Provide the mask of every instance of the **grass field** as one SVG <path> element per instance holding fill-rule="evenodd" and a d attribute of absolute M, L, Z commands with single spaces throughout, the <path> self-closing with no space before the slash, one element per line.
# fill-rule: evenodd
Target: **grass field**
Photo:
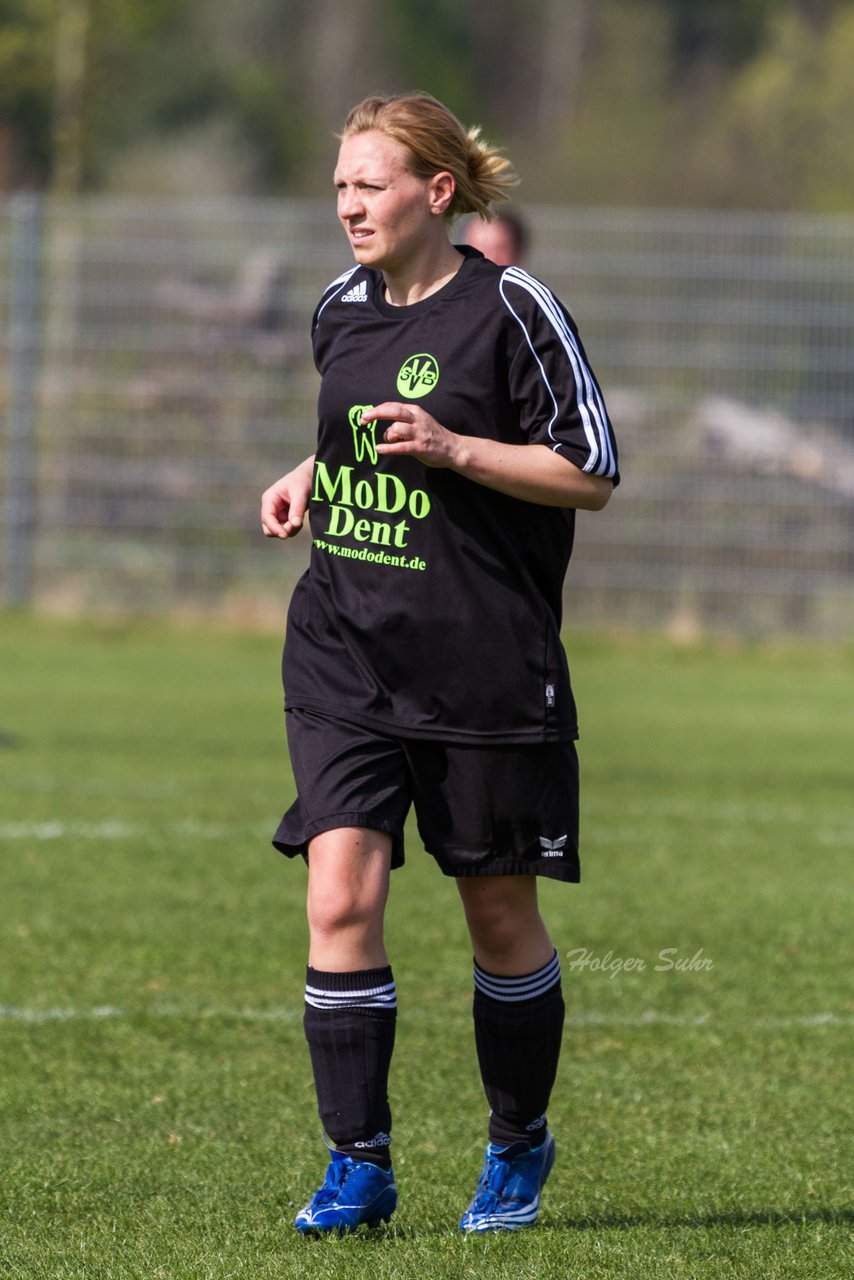
<path fill-rule="evenodd" d="M 0 1273 L 14 1277 L 173 1280 L 291 1277 L 456 1278 L 835 1278 L 852 1274 L 850 1156 L 852 1028 L 850 859 L 854 838 L 854 652 L 793 647 L 670 647 L 657 639 L 568 638 L 582 718 L 584 884 L 543 887 L 545 910 L 562 957 L 569 1013 L 561 1071 L 550 1115 L 560 1148 L 538 1228 L 518 1235 L 467 1241 L 455 1229 L 479 1173 L 487 1113 L 475 1069 L 470 1023 L 471 959 L 453 889 L 410 838 L 407 867 L 395 876 L 388 934 L 401 1005 L 392 1087 L 400 1210 L 384 1234 L 306 1242 L 289 1225 L 325 1167 L 302 1033 L 304 867 L 278 857 L 268 836 L 292 793 L 280 723 L 277 637 L 131 623 L 83 625 L 3 614 L 0 618 L 0 1046 Z"/>

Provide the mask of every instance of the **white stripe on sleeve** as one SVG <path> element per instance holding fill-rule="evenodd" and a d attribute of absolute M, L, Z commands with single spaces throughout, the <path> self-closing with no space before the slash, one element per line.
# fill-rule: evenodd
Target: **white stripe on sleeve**
<path fill-rule="evenodd" d="M 499 285 L 503 300 L 521 328 L 542 375 L 555 411 L 548 425 L 548 433 L 556 448 L 562 443 L 553 432 L 559 411 L 556 397 L 527 326 L 513 306 L 505 291 L 505 282 L 514 284 L 526 290 L 537 303 L 540 309 L 555 331 L 566 354 L 573 376 L 579 413 L 590 455 L 584 465 L 583 471 L 612 478 L 616 473 L 616 465 L 607 411 L 591 371 L 582 354 L 576 337 L 555 297 L 546 286 L 519 268 L 510 266 L 502 275 Z"/>

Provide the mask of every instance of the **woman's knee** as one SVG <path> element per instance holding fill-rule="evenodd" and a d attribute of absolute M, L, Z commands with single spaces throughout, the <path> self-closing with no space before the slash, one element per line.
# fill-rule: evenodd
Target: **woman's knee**
<path fill-rule="evenodd" d="M 479 877 L 457 881 L 468 925 L 472 933 L 499 946 L 539 920 L 535 879 L 508 877 Z"/>
<path fill-rule="evenodd" d="M 359 931 L 375 928 L 383 917 L 386 898 L 385 894 L 366 893 L 363 887 L 341 882 L 312 886 L 308 895 L 307 914 L 309 926 L 313 934 L 333 935 L 347 930 Z"/>
<path fill-rule="evenodd" d="M 548 932 L 539 912 L 536 879 L 532 877 L 485 877 L 459 880 L 458 884 L 477 961 L 491 971 L 517 973 L 532 971 L 550 959 L 553 951 Z"/>
<path fill-rule="evenodd" d="M 390 838 L 384 834 L 352 829 L 325 833 L 311 842 L 308 855 L 309 875 L 307 910 L 309 926 L 313 935 L 333 936 L 342 932 L 371 932 L 381 926 L 388 894 L 390 862 Z"/>

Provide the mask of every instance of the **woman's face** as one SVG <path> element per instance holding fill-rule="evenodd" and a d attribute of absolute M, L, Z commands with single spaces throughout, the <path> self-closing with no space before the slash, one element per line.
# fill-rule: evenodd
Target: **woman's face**
<path fill-rule="evenodd" d="M 438 232 L 445 234 L 440 215 L 453 195 L 453 183 L 449 175 L 439 175 L 429 180 L 418 179 L 408 168 L 409 153 L 406 147 L 379 131 L 373 130 L 345 138 L 341 144 L 334 180 L 338 193 L 337 211 L 358 263 L 394 274 L 405 269 Z M 443 177 L 450 181 L 449 195 L 442 183 Z"/>

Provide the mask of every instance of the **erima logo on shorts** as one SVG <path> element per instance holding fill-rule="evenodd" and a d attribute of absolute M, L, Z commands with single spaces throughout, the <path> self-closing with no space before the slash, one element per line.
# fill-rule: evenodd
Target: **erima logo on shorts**
<path fill-rule="evenodd" d="M 420 353 L 407 358 L 397 376 L 397 390 L 400 395 L 408 399 L 420 398 L 434 389 L 439 379 L 439 364 L 431 354 Z"/>
<path fill-rule="evenodd" d="M 564 848 L 567 842 L 568 836 L 564 835 L 552 840 L 543 836 L 538 837 L 541 848 L 541 856 L 544 858 L 557 858 L 563 856 Z"/>

